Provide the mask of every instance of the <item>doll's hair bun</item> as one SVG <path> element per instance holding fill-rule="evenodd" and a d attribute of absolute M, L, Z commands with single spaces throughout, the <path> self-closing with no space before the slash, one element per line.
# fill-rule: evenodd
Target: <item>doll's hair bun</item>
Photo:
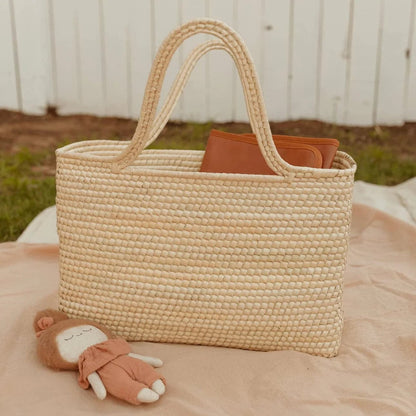
<path fill-rule="evenodd" d="M 33 325 L 35 331 L 37 335 L 50 327 L 60 321 L 68 319 L 68 316 L 63 312 L 58 311 L 53 309 L 47 309 L 37 313 L 34 320 Z"/>
<path fill-rule="evenodd" d="M 42 330 L 44 330 L 53 325 L 54 321 L 55 320 L 51 317 L 41 317 L 37 322 L 38 327 Z"/>

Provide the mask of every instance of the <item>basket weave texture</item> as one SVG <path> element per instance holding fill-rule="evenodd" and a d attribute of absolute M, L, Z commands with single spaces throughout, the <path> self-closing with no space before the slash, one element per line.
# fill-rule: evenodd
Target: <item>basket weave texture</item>
<path fill-rule="evenodd" d="M 57 219 L 60 244 L 60 275 L 59 308 L 72 316 L 97 320 L 128 340 L 199 344 L 232 347 L 264 351 L 290 349 L 328 357 L 336 355 L 339 348 L 343 323 L 342 304 L 343 277 L 347 253 L 355 163 L 349 155 L 338 151 L 332 169 L 317 169 L 291 166 L 280 157 L 273 143 L 261 91 L 252 60 L 241 38 L 225 24 L 211 19 L 202 19 L 187 23 L 170 34 L 160 47 L 148 80 L 139 121 L 135 134 L 130 142 L 97 140 L 74 143 L 57 150 Z M 277 175 L 261 175 L 206 173 L 199 172 L 204 151 L 178 150 L 143 150 L 162 130 L 197 60 L 210 49 L 224 49 L 234 58 L 241 78 L 251 124 L 266 162 Z M 156 111 L 164 76 L 172 56 L 183 40 L 197 33 L 208 33 L 219 38 L 198 46 L 186 60 L 159 115 Z"/>

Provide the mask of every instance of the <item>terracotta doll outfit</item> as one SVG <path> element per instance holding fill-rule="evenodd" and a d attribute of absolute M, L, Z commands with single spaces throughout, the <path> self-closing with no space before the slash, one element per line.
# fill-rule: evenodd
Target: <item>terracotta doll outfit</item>
<path fill-rule="evenodd" d="M 112 395 L 133 404 L 141 404 L 137 397 L 138 393 L 145 387 L 151 387 L 156 380 L 160 379 L 165 383 L 164 378 L 154 370 L 151 365 L 141 360 L 128 356 L 131 351 L 130 345 L 124 339 L 110 339 L 106 341 L 92 346 L 86 349 L 79 358 L 78 365 L 80 374 L 78 381 L 81 387 L 85 389 L 89 388 L 88 376 L 95 371 L 98 373 L 107 391 Z"/>

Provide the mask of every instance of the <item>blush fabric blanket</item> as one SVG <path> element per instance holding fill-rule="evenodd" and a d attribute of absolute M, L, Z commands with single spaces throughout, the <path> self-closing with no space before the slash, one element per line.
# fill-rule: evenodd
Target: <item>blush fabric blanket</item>
<path fill-rule="evenodd" d="M 78 386 L 76 372 L 55 372 L 42 366 L 36 356 L 36 340 L 31 326 L 34 313 L 43 308 L 57 306 L 58 270 L 58 245 L 6 243 L 0 245 L 0 415 L 119 415 L 143 412 L 147 415 L 193 416 L 198 415 L 271 415 L 367 415 L 416 415 L 416 227 L 365 206 L 355 204 L 344 292 L 345 323 L 340 354 L 336 358 L 328 359 L 291 351 L 269 352 L 258 352 L 212 347 L 147 343 L 131 343 L 133 350 L 138 353 L 162 358 L 165 365 L 159 370 L 169 381 L 167 392 L 159 402 L 134 409 L 129 404 L 110 398 L 100 402 L 91 391 L 84 391 Z"/>

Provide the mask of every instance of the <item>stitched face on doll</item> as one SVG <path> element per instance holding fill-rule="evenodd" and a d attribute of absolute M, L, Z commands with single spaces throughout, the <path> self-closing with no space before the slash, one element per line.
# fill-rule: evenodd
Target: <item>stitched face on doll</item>
<path fill-rule="evenodd" d="M 108 338 L 106 334 L 96 327 L 91 325 L 80 325 L 65 330 L 59 333 L 56 337 L 56 342 L 59 353 L 63 359 L 71 363 L 77 363 L 81 354 L 88 348 L 93 345 L 101 343 L 108 340 Z"/>

